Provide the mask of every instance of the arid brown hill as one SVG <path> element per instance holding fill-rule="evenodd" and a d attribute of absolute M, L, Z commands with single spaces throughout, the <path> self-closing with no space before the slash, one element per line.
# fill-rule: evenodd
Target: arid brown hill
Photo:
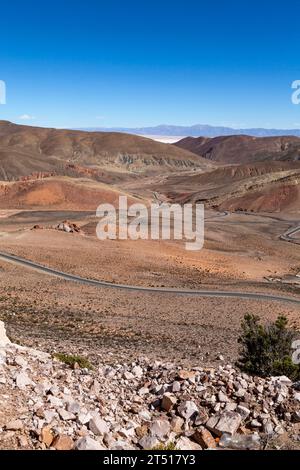
<path fill-rule="evenodd" d="M 104 170 L 128 172 L 160 172 L 165 169 L 171 170 L 192 169 L 208 169 L 208 162 L 194 154 L 174 146 L 157 142 L 143 137 L 119 133 L 89 132 L 51 129 L 17 125 L 6 121 L 0 121 L 0 180 L 13 180 L 37 172 L 48 172 L 58 175 L 69 175 L 69 165 L 75 165 L 83 169 Z"/>
<path fill-rule="evenodd" d="M 251 163 L 259 161 L 300 161 L 300 138 L 291 136 L 279 137 L 266 137 L 262 138 L 247 136 L 242 136 L 235 135 L 212 138 L 199 137 L 199 138 L 188 137 L 174 144 L 176 146 L 194 153 L 209 160 L 226 164 L 237 163 Z"/>
<path fill-rule="evenodd" d="M 95 211 L 99 204 L 104 203 L 109 203 L 117 206 L 120 195 L 127 195 L 130 203 L 141 202 L 128 194 L 111 186 L 88 179 L 61 177 L 49 177 L 45 179 L 24 181 L 8 182 L 4 182 L 0 183 L 0 209 L 10 209 L 73 210 L 81 210 Z"/>
<path fill-rule="evenodd" d="M 220 167 L 204 174 L 184 175 L 171 175 L 164 179 L 163 184 L 156 185 L 154 189 L 165 196 L 170 202 L 189 203 L 203 202 L 207 207 L 214 207 L 231 211 L 238 210 L 249 210 L 271 212 L 288 212 L 300 214 L 300 162 L 260 162 L 258 163 Z"/>

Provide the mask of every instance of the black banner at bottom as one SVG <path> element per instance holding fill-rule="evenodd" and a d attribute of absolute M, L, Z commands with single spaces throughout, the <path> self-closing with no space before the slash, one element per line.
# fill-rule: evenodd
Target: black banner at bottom
<path fill-rule="evenodd" d="M 205 465 L 210 464 L 223 465 L 227 463 L 232 466 L 244 464 L 251 465 L 257 464 L 269 466 L 274 459 L 274 463 L 287 465 L 289 463 L 298 464 L 300 455 L 298 451 L 239 451 L 217 450 L 192 452 L 188 451 L 81 451 L 70 451 L 66 452 L 62 451 L 0 451 L 1 464 L 3 465 L 6 460 L 10 466 L 19 463 L 23 465 L 27 463 L 42 464 L 82 464 L 93 463 L 94 468 L 101 467 L 110 467 L 119 466 L 134 469 L 157 466 L 183 466 L 192 467 L 198 465 Z"/>

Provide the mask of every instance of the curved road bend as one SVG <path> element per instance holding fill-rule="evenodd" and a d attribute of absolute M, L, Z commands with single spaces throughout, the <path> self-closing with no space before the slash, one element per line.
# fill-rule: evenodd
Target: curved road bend
<path fill-rule="evenodd" d="M 255 300 L 276 301 L 300 305 L 300 299 L 269 294 L 243 292 L 211 290 L 194 290 L 171 288 L 149 287 L 136 286 L 132 285 L 118 284 L 108 282 L 85 278 L 75 275 L 62 272 L 10 254 L 0 252 L 0 260 L 9 262 L 38 271 L 50 275 L 58 277 L 67 281 L 72 281 L 91 286 L 106 288 L 122 289 L 123 290 L 148 293 L 159 293 L 179 295 L 184 295 L 204 297 L 218 297 L 222 298 L 226 297 L 231 298 L 250 299 Z"/>
<path fill-rule="evenodd" d="M 294 238 L 293 239 L 293 234 L 294 235 L 300 231 L 300 224 L 299 226 L 291 228 L 282 235 L 281 234 L 280 239 L 297 244 L 300 244 L 300 239 L 299 241 Z"/>

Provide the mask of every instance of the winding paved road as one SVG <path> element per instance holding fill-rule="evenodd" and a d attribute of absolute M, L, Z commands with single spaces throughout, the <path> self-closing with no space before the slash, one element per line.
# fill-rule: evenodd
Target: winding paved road
<path fill-rule="evenodd" d="M 293 234 L 294 235 L 300 231 L 300 224 L 299 226 L 291 228 L 286 232 L 282 235 L 281 235 L 280 239 L 293 243 L 298 244 L 300 244 L 300 239 L 299 241 L 294 238 L 293 239 Z"/>
<path fill-rule="evenodd" d="M 159 293 L 179 295 L 184 295 L 204 297 L 218 297 L 223 298 L 225 297 L 234 298 L 283 302 L 300 305 L 300 299 L 289 297 L 268 294 L 245 292 L 210 290 L 193 290 L 172 288 L 146 287 L 130 285 L 118 284 L 108 282 L 85 278 L 76 275 L 65 273 L 31 261 L 6 253 L 0 252 L 0 260 L 13 263 L 25 267 L 53 276 L 58 277 L 67 281 L 72 281 L 87 285 L 105 288 L 109 288 L 120 289 L 130 291 L 149 293 Z"/>

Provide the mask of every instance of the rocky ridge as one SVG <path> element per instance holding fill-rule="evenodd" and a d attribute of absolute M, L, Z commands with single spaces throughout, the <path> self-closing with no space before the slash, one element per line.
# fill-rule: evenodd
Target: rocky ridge
<path fill-rule="evenodd" d="M 273 377 L 266 379 L 248 376 L 229 365 L 222 365 L 215 369 L 198 367 L 191 370 L 184 370 L 171 363 L 151 362 L 145 357 L 131 363 L 95 366 L 92 370 L 85 368 L 81 369 L 76 362 L 73 368 L 43 352 L 10 343 L 6 335 L 4 325 L 0 321 L 0 448 L 48 449 L 65 450 L 103 450 L 150 449 L 170 446 L 180 450 L 193 450 L 229 448 L 262 449 L 270 440 L 287 433 L 297 442 L 300 438 L 300 383 L 292 383 L 287 377 Z"/>

